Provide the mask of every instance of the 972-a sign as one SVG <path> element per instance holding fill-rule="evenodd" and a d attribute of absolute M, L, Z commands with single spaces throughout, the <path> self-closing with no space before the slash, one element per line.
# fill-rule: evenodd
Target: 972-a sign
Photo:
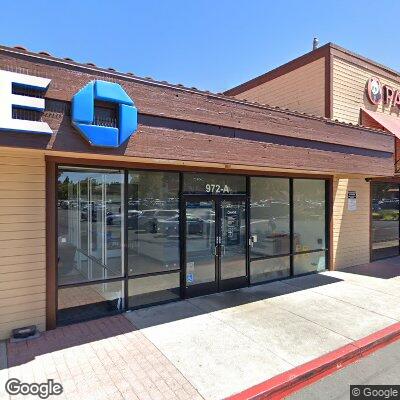
<path fill-rule="evenodd" d="M 210 184 L 207 183 L 205 186 L 205 190 L 207 193 L 218 194 L 228 194 L 230 193 L 230 189 L 228 185 Z"/>

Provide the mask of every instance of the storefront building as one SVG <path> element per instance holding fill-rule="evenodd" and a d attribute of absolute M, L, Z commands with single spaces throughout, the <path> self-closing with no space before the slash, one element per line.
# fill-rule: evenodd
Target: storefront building
<path fill-rule="evenodd" d="M 45 53 L 31 53 L 22 48 L 0 47 L 0 321 L 0 338 L 9 337 L 12 329 L 34 324 L 43 330 L 78 321 L 169 301 L 368 262 L 374 245 L 391 241 L 391 248 L 398 248 L 398 236 L 392 236 L 398 216 L 398 188 L 395 177 L 395 133 L 378 125 L 360 126 L 360 121 L 339 119 L 335 105 L 335 74 L 333 46 L 327 45 L 311 53 L 281 74 L 272 71 L 273 78 L 245 84 L 222 95 L 156 81 L 55 57 Z M 273 85 L 276 79 L 276 88 L 272 99 L 263 99 L 264 85 Z M 336 100 L 344 109 L 343 115 L 353 115 L 353 105 L 343 106 L 344 100 Z M 316 87 L 309 91 L 308 78 Z"/>
<path fill-rule="evenodd" d="M 321 115 L 333 120 L 351 124 L 361 125 L 381 130 L 392 134 L 395 147 L 395 173 L 388 176 L 376 177 L 366 180 L 372 184 L 366 184 L 363 179 L 339 179 L 337 185 L 346 185 L 348 191 L 357 192 L 357 202 L 360 198 L 370 203 L 370 225 L 369 230 L 360 231 L 360 246 L 351 245 L 356 253 L 342 251 L 340 264 L 349 265 L 392 256 L 399 255 L 399 178 L 396 174 L 400 171 L 399 159 L 400 155 L 400 74 L 389 68 L 331 43 L 324 46 L 226 92 L 229 96 L 278 106 L 312 114 Z M 360 218 L 366 220 L 367 215 L 363 214 Z"/>

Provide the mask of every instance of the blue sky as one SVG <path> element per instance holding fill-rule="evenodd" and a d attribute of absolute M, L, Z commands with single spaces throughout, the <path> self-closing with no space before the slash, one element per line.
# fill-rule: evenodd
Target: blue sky
<path fill-rule="evenodd" d="M 313 36 L 317 36 L 322 44 L 331 41 L 400 71 L 400 51 L 396 50 L 400 4 L 398 0 L 379 0 L 379 7 L 374 1 L 340 0 L 332 1 L 206 0 L 153 0 L 137 1 L 107 0 L 55 1 L 1 0 L 0 43 L 7 46 L 22 45 L 33 51 L 46 50 L 58 57 L 70 57 L 79 62 L 92 62 L 103 67 L 112 67 L 122 72 L 130 71 L 138 75 L 213 91 L 220 92 L 267 71 L 311 50 Z"/>

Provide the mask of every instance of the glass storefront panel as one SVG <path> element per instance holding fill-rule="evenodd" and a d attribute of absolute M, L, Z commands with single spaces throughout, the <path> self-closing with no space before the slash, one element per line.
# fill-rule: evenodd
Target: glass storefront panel
<path fill-rule="evenodd" d="M 58 283 L 60 285 L 107 279 L 122 276 L 123 272 L 123 177 L 122 171 L 60 168 L 58 179 Z"/>
<path fill-rule="evenodd" d="M 320 252 L 315 252 L 299 254 L 293 256 L 293 267 L 294 275 L 305 274 L 305 273 L 316 272 L 322 271 L 326 269 L 326 251 L 318 251 Z"/>
<path fill-rule="evenodd" d="M 290 276 L 290 259 L 289 255 L 284 257 L 279 257 L 256 260 L 252 260 L 250 263 L 250 283 L 255 283 L 262 282 L 274 279 L 285 278 Z"/>
<path fill-rule="evenodd" d="M 195 201 L 185 201 L 186 219 L 185 253 L 186 255 L 186 285 L 189 286 L 205 283 L 214 282 L 216 278 L 216 273 L 215 260 L 216 254 L 215 233 L 215 217 L 216 215 L 215 202 L 211 200 L 199 202 Z"/>
<path fill-rule="evenodd" d="M 136 171 L 129 171 L 128 178 L 128 215 L 127 219 L 128 237 L 128 275 L 136 275 L 180 269 L 179 234 L 179 174 L 174 172 Z"/>
<path fill-rule="evenodd" d="M 138 307 L 180 298 L 181 290 L 180 252 L 186 255 L 184 285 L 188 291 L 198 284 L 214 291 L 228 289 L 223 283 L 247 284 L 247 261 L 250 257 L 250 284 L 289 277 L 292 266 L 295 275 L 325 270 L 326 266 L 326 206 L 324 180 L 254 177 L 250 177 L 250 214 L 247 221 L 247 197 L 231 195 L 247 193 L 245 176 L 216 174 L 126 170 L 64 167 L 60 167 L 58 174 L 58 322 L 64 324 L 115 313 L 130 307 Z M 388 214 L 398 225 L 398 211 L 394 217 L 386 196 L 376 202 L 375 211 L 383 215 L 378 221 L 388 222 Z M 180 176 L 184 177 L 182 205 L 184 210 L 186 234 L 180 247 Z M 291 227 L 294 235 L 291 241 Z"/>
<path fill-rule="evenodd" d="M 326 249 L 326 215 L 325 184 L 325 180 L 297 179 L 293 179 L 293 208 L 294 252 L 303 252 L 313 250 Z"/>
<path fill-rule="evenodd" d="M 238 175 L 213 174 L 207 173 L 185 173 L 183 180 L 183 192 L 187 194 L 211 194 L 215 195 L 228 194 L 246 194 L 246 177 Z"/>
<path fill-rule="evenodd" d="M 372 182 L 372 196 L 371 200 L 372 214 L 372 250 L 373 260 L 387 257 L 399 255 L 399 184 L 380 182 Z"/>
<path fill-rule="evenodd" d="M 128 303 L 128 307 L 138 307 L 150 304 L 158 303 L 171 300 L 178 299 L 180 298 L 180 272 L 172 273 L 157 275 L 146 277 L 138 277 L 129 280 L 128 289 L 128 294 L 129 298 Z"/>
<path fill-rule="evenodd" d="M 246 209 L 244 200 L 222 200 L 221 203 L 221 252 L 220 279 L 231 279 L 246 276 L 246 247 L 247 243 L 246 236 Z"/>
<path fill-rule="evenodd" d="M 84 285 L 72 287 L 58 288 L 58 307 L 57 320 L 58 326 L 114 314 L 123 310 L 124 304 L 123 281 L 114 281 L 105 283 Z"/>
<path fill-rule="evenodd" d="M 275 178 L 253 177 L 251 181 L 250 218 L 250 233 L 252 241 L 252 245 L 250 248 L 250 258 L 281 255 L 290 253 L 290 215 L 289 192 L 289 179 L 281 178 Z"/>

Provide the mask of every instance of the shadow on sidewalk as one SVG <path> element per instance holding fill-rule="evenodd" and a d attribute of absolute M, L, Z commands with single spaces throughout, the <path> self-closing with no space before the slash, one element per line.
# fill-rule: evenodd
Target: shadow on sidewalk
<path fill-rule="evenodd" d="M 400 275 L 400 257 L 393 257 L 382 260 L 376 261 L 366 264 L 350 267 L 349 267 L 340 271 L 343 272 L 366 276 L 383 279 L 390 279 L 396 277 Z"/>
<path fill-rule="evenodd" d="M 60 327 L 54 330 L 44 332 L 38 339 L 28 340 L 15 343 L 7 343 L 8 368 L 26 363 L 41 355 L 84 344 L 98 341 L 135 331 L 148 327 L 162 324 L 239 306 L 316 287 L 332 284 L 343 280 L 329 275 L 316 273 L 253 286 L 226 292 L 219 293 L 137 310 L 131 313 L 107 317 Z M 344 269 L 339 272 L 363 275 L 378 278 L 389 279 L 400 275 L 400 256 Z"/>
<path fill-rule="evenodd" d="M 26 363 L 41 355 L 101 340 L 138 330 L 126 318 L 120 315 L 107 317 L 85 322 L 78 323 L 61 327 L 45 332 L 37 339 L 26 340 L 15 343 L 7 342 L 7 349 L 8 367 L 12 367 Z"/>
<path fill-rule="evenodd" d="M 230 291 L 222 292 L 188 299 L 184 301 L 179 301 L 162 305 L 137 310 L 126 314 L 127 318 L 140 329 L 146 328 L 206 314 L 230 308 L 241 306 L 252 303 L 305 290 L 310 288 L 332 284 L 343 281 L 342 279 L 317 273 L 314 273 L 283 280 L 247 287 Z"/>

